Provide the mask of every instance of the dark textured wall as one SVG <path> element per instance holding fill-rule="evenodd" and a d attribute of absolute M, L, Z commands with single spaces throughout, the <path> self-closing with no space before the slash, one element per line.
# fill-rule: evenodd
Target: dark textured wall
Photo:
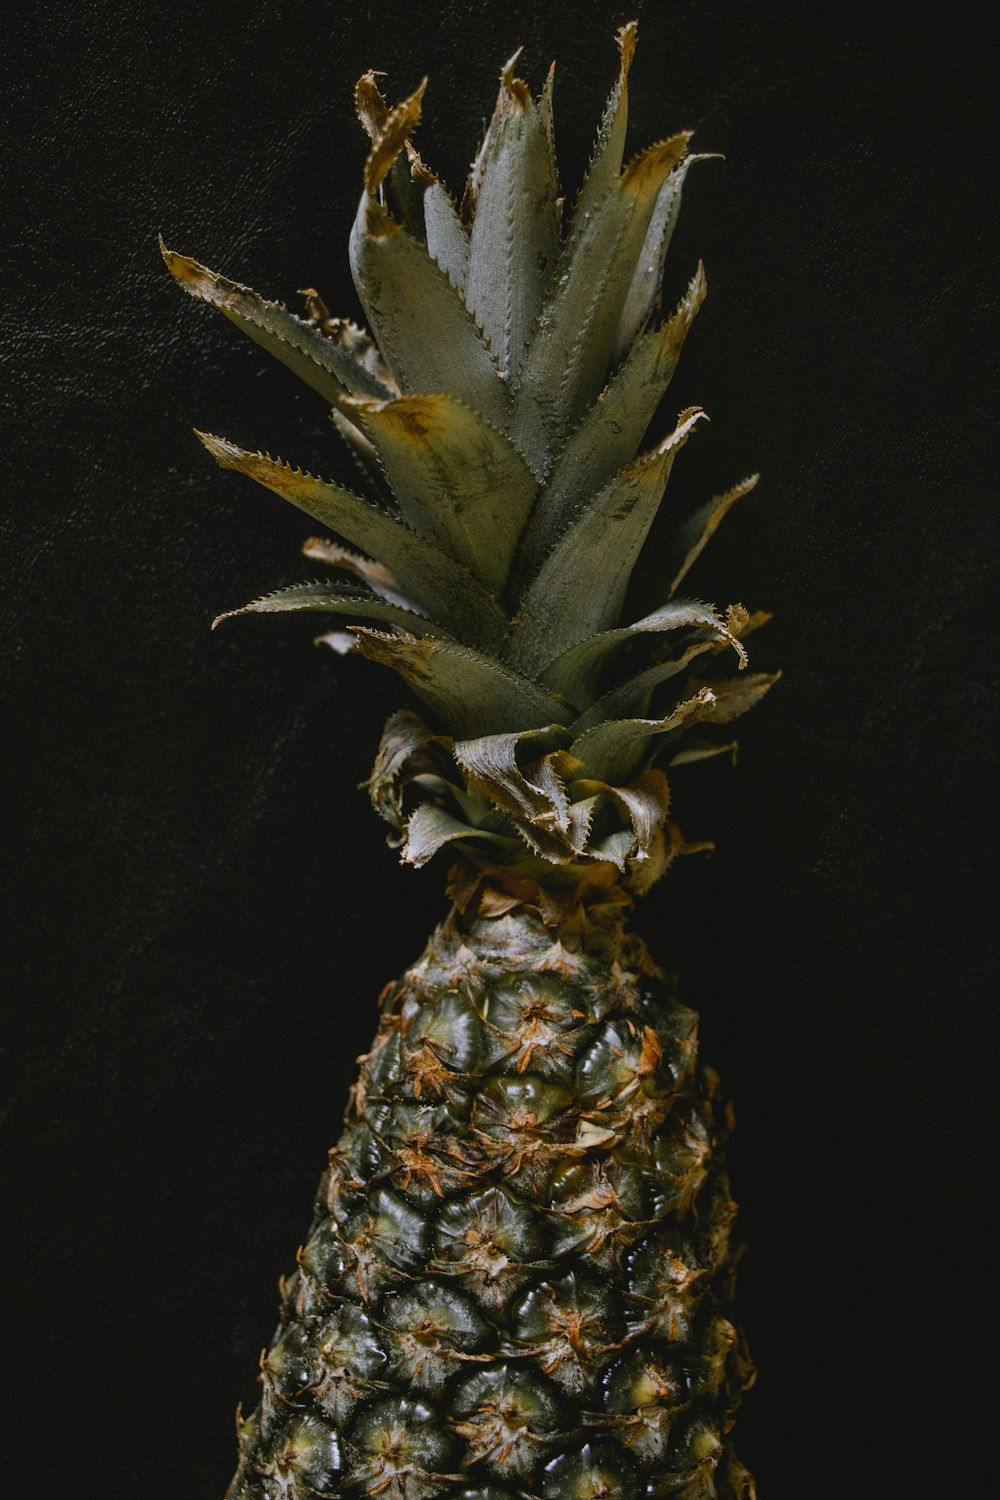
<path fill-rule="evenodd" d="M 765 482 L 731 517 L 698 570 L 702 593 L 776 611 L 753 656 L 786 678 L 742 729 L 740 765 L 697 767 L 676 776 L 676 810 L 689 836 L 713 835 L 718 853 L 684 862 L 646 903 L 643 928 L 679 969 L 741 1118 L 735 1169 L 748 1241 L 743 1308 L 762 1374 L 741 1427 L 765 1500 L 979 1494 L 988 1441 L 968 1409 L 993 1268 L 984 1203 L 998 1123 L 989 982 L 996 967 L 994 845 L 986 808 L 997 771 L 990 599 L 998 528 L 991 461 L 995 223 L 983 38 L 959 7 L 921 23 L 913 9 L 688 0 L 608 9 L 603 3 L 254 3 L 196 7 L 59 1 L 34 7 L 8 58 L 3 328 L 6 488 L 4 788 L 13 803 L 5 1182 L 7 1416 L 15 1419 L 2 1471 L 9 1494 L 217 1498 L 232 1466 L 232 1408 L 253 1395 L 256 1352 L 271 1331 L 276 1273 L 289 1266 L 381 985 L 415 954 L 442 905 L 439 872 L 401 872 L 358 790 L 397 689 L 369 666 L 313 652 L 311 621 L 248 619 L 209 635 L 211 614 L 301 575 L 302 519 L 244 481 L 218 473 L 187 431 L 193 423 L 332 472 L 338 463 L 319 402 L 217 317 L 180 296 L 161 267 L 154 235 L 280 298 L 315 284 L 336 311 L 356 310 L 345 258 L 364 145 L 351 113 L 352 80 L 375 64 L 399 93 L 430 73 L 422 148 L 457 184 L 491 102 L 498 65 L 521 43 L 533 78 L 554 53 L 564 181 L 577 181 L 614 64 L 613 25 L 639 12 L 633 141 L 692 123 L 700 147 L 727 155 L 693 174 L 669 275 L 675 289 L 703 255 L 711 287 L 669 401 L 706 404 L 713 422 L 686 450 L 671 491 L 682 508 L 758 466 Z"/>

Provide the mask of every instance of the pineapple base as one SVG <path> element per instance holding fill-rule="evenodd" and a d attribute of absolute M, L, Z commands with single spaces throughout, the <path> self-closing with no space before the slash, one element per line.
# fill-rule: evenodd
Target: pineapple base
<path fill-rule="evenodd" d="M 677 1002 L 640 941 L 624 931 L 620 900 L 575 907 L 555 928 L 531 905 L 494 888 L 438 927 L 419 961 L 383 994 L 380 1027 L 352 1095 L 346 1126 L 320 1185 L 312 1230 L 282 1291 L 282 1321 L 261 1366 L 262 1398 L 257 1412 L 239 1422 L 240 1461 L 226 1500 L 302 1500 L 314 1496 L 385 1496 L 387 1500 L 499 1500 L 503 1497 L 585 1500 L 671 1496 L 683 1500 L 752 1500 L 753 1481 L 733 1453 L 729 1429 L 753 1369 L 729 1316 L 735 1260 L 729 1237 L 735 1211 L 720 1150 L 730 1124 L 712 1071 L 696 1064 L 697 1016 Z"/>

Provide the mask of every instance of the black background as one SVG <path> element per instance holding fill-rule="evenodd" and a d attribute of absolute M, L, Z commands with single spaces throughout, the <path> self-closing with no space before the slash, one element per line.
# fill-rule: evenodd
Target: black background
<path fill-rule="evenodd" d="M 346 478 L 319 401 L 224 323 L 174 290 L 158 258 L 155 235 L 275 297 L 315 284 L 335 311 L 357 312 L 345 255 L 365 145 L 350 108 L 353 79 L 374 64 L 398 95 L 430 73 L 421 149 L 457 186 L 493 97 L 498 66 L 520 43 L 533 81 L 558 56 L 557 121 L 564 183 L 577 183 L 615 63 L 613 27 L 638 12 L 632 143 L 694 124 L 699 146 L 728 156 L 693 172 L 667 282 L 673 294 L 703 255 L 711 289 L 667 401 L 671 413 L 697 400 L 713 417 L 676 468 L 671 501 L 681 511 L 758 466 L 765 481 L 729 518 L 696 574 L 701 595 L 775 610 L 753 665 L 784 668 L 783 683 L 742 727 L 740 762 L 679 772 L 675 808 L 689 837 L 714 836 L 718 852 L 684 861 L 644 904 L 642 929 L 678 968 L 741 1119 L 734 1169 L 750 1245 L 742 1303 L 761 1374 L 741 1421 L 742 1447 L 767 1499 L 987 1494 L 991 1433 L 974 1410 L 995 1252 L 990 1225 L 997 1119 L 991 970 L 995 970 L 993 596 L 997 492 L 990 460 L 996 247 L 985 41 L 971 13 L 857 5 L 524 3 L 163 5 L 38 4 L 5 67 L 14 125 L 6 160 L 3 360 L 6 452 L 5 777 L 13 818 L 4 1203 L 7 1268 L 5 1487 L 19 1496 L 219 1497 L 232 1467 L 234 1402 L 253 1398 L 256 1352 L 271 1332 L 277 1272 L 289 1267 L 382 983 L 414 957 L 443 906 L 440 871 L 400 870 L 360 792 L 385 712 L 402 700 L 375 667 L 311 650 L 314 621 L 250 619 L 209 634 L 211 614 L 302 575 L 303 519 L 245 481 L 218 473 L 187 431 L 194 423 Z"/>

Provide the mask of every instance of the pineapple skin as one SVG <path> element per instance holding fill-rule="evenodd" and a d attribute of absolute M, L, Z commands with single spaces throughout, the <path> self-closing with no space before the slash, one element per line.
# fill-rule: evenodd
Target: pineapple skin
<path fill-rule="evenodd" d="M 256 1413 L 238 1420 L 240 1460 L 226 1500 L 306 1500 L 306 1496 L 386 1496 L 388 1500 L 498 1500 L 502 1495 L 564 1500 L 672 1495 L 685 1500 L 752 1500 L 754 1483 L 731 1449 L 730 1427 L 753 1367 L 730 1317 L 735 1258 L 730 1232 L 735 1212 L 722 1155 L 730 1120 L 713 1072 L 697 1063 L 697 1023 L 605 894 L 599 902 L 548 923 L 536 905 L 495 899 L 498 915 L 448 916 L 416 964 L 383 992 L 380 1026 L 353 1091 L 344 1129 L 320 1184 L 311 1231 L 282 1290 L 281 1322 L 261 1365 L 262 1398 Z"/>

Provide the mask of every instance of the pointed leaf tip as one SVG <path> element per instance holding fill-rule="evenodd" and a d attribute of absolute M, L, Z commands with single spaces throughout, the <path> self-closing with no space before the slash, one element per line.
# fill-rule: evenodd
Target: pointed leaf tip
<path fill-rule="evenodd" d="M 637 41 L 638 29 L 638 21 L 634 19 L 623 24 L 616 33 L 615 40 L 620 52 L 622 66 L 625 71 L 629 69 L 633 60 Z"/>
<path fill-rule="evenodd" d="M 515 386 L 524 351 L 558 258 L 559 246 L 556 169 L 551 138 L 543 112 L 536 104 L 527 85 L 511 74 L 512 62 L 503 70 L 497 104 L 478 166 L 479 179 L 470 238 L 465 300 L 504 377 Z"/>
<path fill-rule="evenodd" d="M 677 589 L 732 506 L 755 488 L 760 478 L 759 474 L 751 474 L 722 494 L 714 497 L 694 512 L 678 529 L 674 536 L 666 560 L 666 570 L 671 577 L 670 594 Z"/>
<path fill-rule="evenodd" d="M 579 194 L 574 212 L 580 223 L 596 207 L 621 170 L 628 119 L 628 80 L 637 38 L 637 22 L 633 20 L 620 27 L 614 38 L 619 52 L 619 74 L 608 98 L 599 126 L 586 177 Z"/>
<path fill-rule="evenodd" d="M 197 300 L 215 308 L 242 331 L 335 406 L 348 391 L 383 397 L 390 394 L 390 387 L 366 362 L 368 343 L 365 334 L 346 323 L 338 323 L 338 335 L 331 337 L 319 327 L 316 320 L 303 320 L 280 303 L 266 300 L 251 288 L 226 277 L 191 258 L 168 249 L 161 240 L 161 249 L 166 265 L 179 286 Z M 314 297 L 313 311 L 326 307 Z"/>
<path fill-rule="evenodd" d="M 505 89 L 510 90 L 512 85 L 516 81 L 514 71 L 524 49 L 522 45 L 517 48 L 500 70 L 500 82 Z"/>
<path fill-rule="evenodd" d="M 223 467 L 236 467 L 245 456 L 244 451 L 227 439 L 193 428 L 193 433 L 219 465 Z"/>
<path fill-rule="evenodd" d="M 429 81 L 425 75 L 412 94 L 388 111 L 381 129 L 374 140 L 365 165 L 364 174 L 365 187 L 369 195 L 374 196 L 409 137 L 420 123 L 423 96 Z"/>
<path fill-rule="evenodd" d="M 368 69 L 358 80 L 355 86 L 354 96 L 357 118 L 373 142 L 383 129 L 388 111 L 387 103 L 375 79 L 385 75 L 378 70 Z"/>

